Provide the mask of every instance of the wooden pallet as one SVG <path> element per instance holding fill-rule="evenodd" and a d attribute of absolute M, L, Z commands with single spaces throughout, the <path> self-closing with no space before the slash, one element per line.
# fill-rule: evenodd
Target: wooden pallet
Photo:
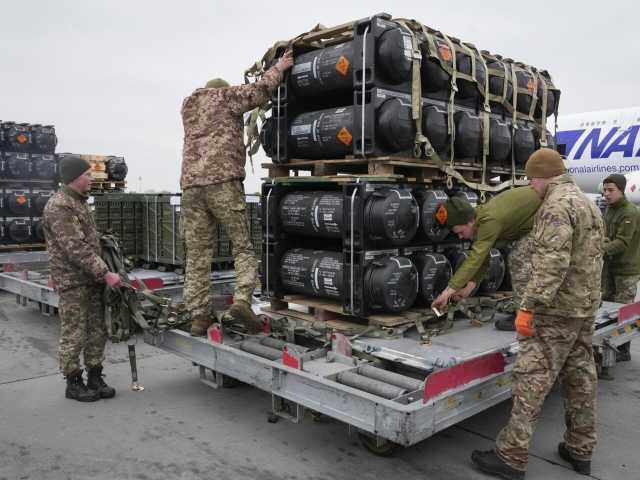
<path fill-rule="evenodd" d="M 96 193 L 112 191 L 123 191 L 126 187 L 126 181 L 105 181 L 97 180 L 92 183 L 91 193 Z"/>
<path fill-rule="evenodd" d="M 414 308 L 398 314 L 376 314 L 363 318 L 358 317 L 345 313 L 342 304 L 338 302 L 299 295 L 285 295 L 282 300 L 272 299 L 270 312 L 285 316 L 291 316 L 309 321 L 322 321 L 340 328 L 353 330 L 357 333 L 371 326 L 390 328 L 394 328 L 413 323 L 417 320 L 424 319 L 428 309 Z"/>
<path fill-rule="evenodd" d="M 0 245 L 0 252 L 5 253 L 17 252 L 26 251 L 40 251 L 45 250 L 47 244 L 43 243 L 24 243 L 22 244 L 18 244 Z"/>
<path fill-rule="evenodd" d="M 312 177 L 333 177 L 340 178 L 340 174 L 350 176 L 366 177 L 371 176 L 379 177 L 383 176 L 391 179 L 429 183 L 433 181 L 442 181 L 446 179 L 446 175 L 435 163 L 426 161 L 419 161 L 414 158 L 386 156 L 366 159 L 349 158 L 345 159 L 301 160 L 291 160 L 285 164 L 262 163 L 262 167 L 269 171 L 269 178 L 276 179 L 290 177 L 306 177 L 300 172 L 309 172 Z M 480 165 L 468 162 L 455 162 L 455 166 L 469 181 L 480 181 L 482 177 L 482 169 Z M 487 180 L 498 177 L 503 181 L 511 178 L 511 170 L 503 167 L 490 167 L 486 176 Z M 523 171 L 519 170 L 515 173 L 520 176 L 524 175 Z"/>

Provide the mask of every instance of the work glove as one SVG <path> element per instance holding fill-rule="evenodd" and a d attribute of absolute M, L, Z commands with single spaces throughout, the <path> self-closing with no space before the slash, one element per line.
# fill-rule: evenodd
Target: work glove
<path fill-rule="evenodd" d="M 530 337 L 534 335 L 533 318 L 533 312 L 522 310 L 518 310 L 515 321 L 515 325 L 517 333 L 521 336 L 526 337 Z"/>

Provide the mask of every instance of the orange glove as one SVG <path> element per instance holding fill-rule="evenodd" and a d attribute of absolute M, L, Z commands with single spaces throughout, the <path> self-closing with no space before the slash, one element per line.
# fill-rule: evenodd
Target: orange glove
<path fill-rule="evenodd" d="M 518 334 L 524 337 L 530 337 L 534 335 L 533 320 L 533 312 L 522 310 L 518 310 L 516 315 L 515 324 L 516 330 Z"/>

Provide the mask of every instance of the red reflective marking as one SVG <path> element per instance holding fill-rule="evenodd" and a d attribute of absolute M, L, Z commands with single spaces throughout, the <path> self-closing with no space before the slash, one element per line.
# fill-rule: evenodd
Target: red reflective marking
<path fill-rule="evenodd" d="M 626 305 L 620 308 L 618 312 L 618 324 L 622 324 L 631 319 L 640 317 L 640 302 L 634 303 Z"/>
<path fill-rule="evenodd" d="M 208 337 L 212 343 L 216 343 L 221 344 L 223 343 L 222 333 L 220 329 L 219 325 L 212 325 L 208 330 Z"/>
<path fill-rule="evenodd" d="M 150 278 L 141 280 L 148 289 L 153 290 L 159 289 L 164 287 L 164 281 L 160 278 Z M 131 281 L 132 286 L 137 289 L 140 289 L 140 284 L 138 280 Z"/>
<path fill-rule="evenodd" d="M 288 348 L 285 346 L 283 349 L 282 363 L 286 366 L 296 369 L 301 369 L 300 360 L 295 356 L 289 353 Z"/>
<path fill-rule="evenodd" d="M 443 392 L 454 389 L 477 379 L 486 377 L 493 374 L 503 372 L 505 364 L 503 355 L 499 352 L 495 352 L 478 357 L 448 368 L 436 371 L 427 377 L 424 390 L 423 399 L 424 403 Z"/>

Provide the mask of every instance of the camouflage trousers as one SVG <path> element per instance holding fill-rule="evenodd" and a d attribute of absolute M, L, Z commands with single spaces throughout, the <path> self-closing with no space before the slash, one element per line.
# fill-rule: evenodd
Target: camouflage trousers
<path fill-rule="evenodd" d="M 512 374 L 513 405 L 510 420 L 498 435 L 496 442 L 496 452 L 508 465 L 520 470 L 527 470 L 529 444 L 545 398 L 559 375 L 564 400 L 566 429 L 564 439 L 569 450 L 578 458 L 586 460 L 590 459 L 596 443 L 596 408 L 597 376 L 592 347 L 592 340 L 594 329 L 594 318 L 565 318 L 543 315 L 534 315 L 535 334 L 531 337 L 519 337 L 519 350 Z"/>
<path fill-rule="evenodd" d="M 513 293 L 513 302 L 516 309 L 518 309 L 520 304 L 521 299 L 528 282 L 531 265 L 531 259 L 533 252 L 533 237 L 530 232 L 512 244 L 508 261 Z"/>
<path fill-rule="evenodd" d="M 632 303 L 635 301 L 640 275 L 613 275 L 605 265 L 602 276 L 603 292 L 603 300 L 621 303 Z"/>
<path fill-rule="evenodd" d="M 61 370 L 66 377 L 73 372 L 80 369 L 80 353 L 84 352 L 84 364 L 86 368 L 99 367 L 104 359 L 104 352 L 107 339 L 107 332 L 104 315 L 103 291 L 104 287 L 94 285 L 77 287 L 61 292 L 59 302 L 59 313 L 61 328 L 59 347 L 59 361 Z"/>
<path fill-rule="evenodd" d="M 211 267 L 217 224 L 224 226 L 231 240 L 236 274 L 235 300 L 240 300 L 250 303 L 257 280 L 257 262 L 251 241 L 246 212 L 246 202 L 241 181 L 231 181 L 202 187 L 187 188 L 182 194 L 181 227 L 185 237 L 186 263 L 186 271 L 184 293 L 184 300 L 187 308 L 193 316 L 208 315 L 213 311 L 212 302 L 209 296 Z"/>

